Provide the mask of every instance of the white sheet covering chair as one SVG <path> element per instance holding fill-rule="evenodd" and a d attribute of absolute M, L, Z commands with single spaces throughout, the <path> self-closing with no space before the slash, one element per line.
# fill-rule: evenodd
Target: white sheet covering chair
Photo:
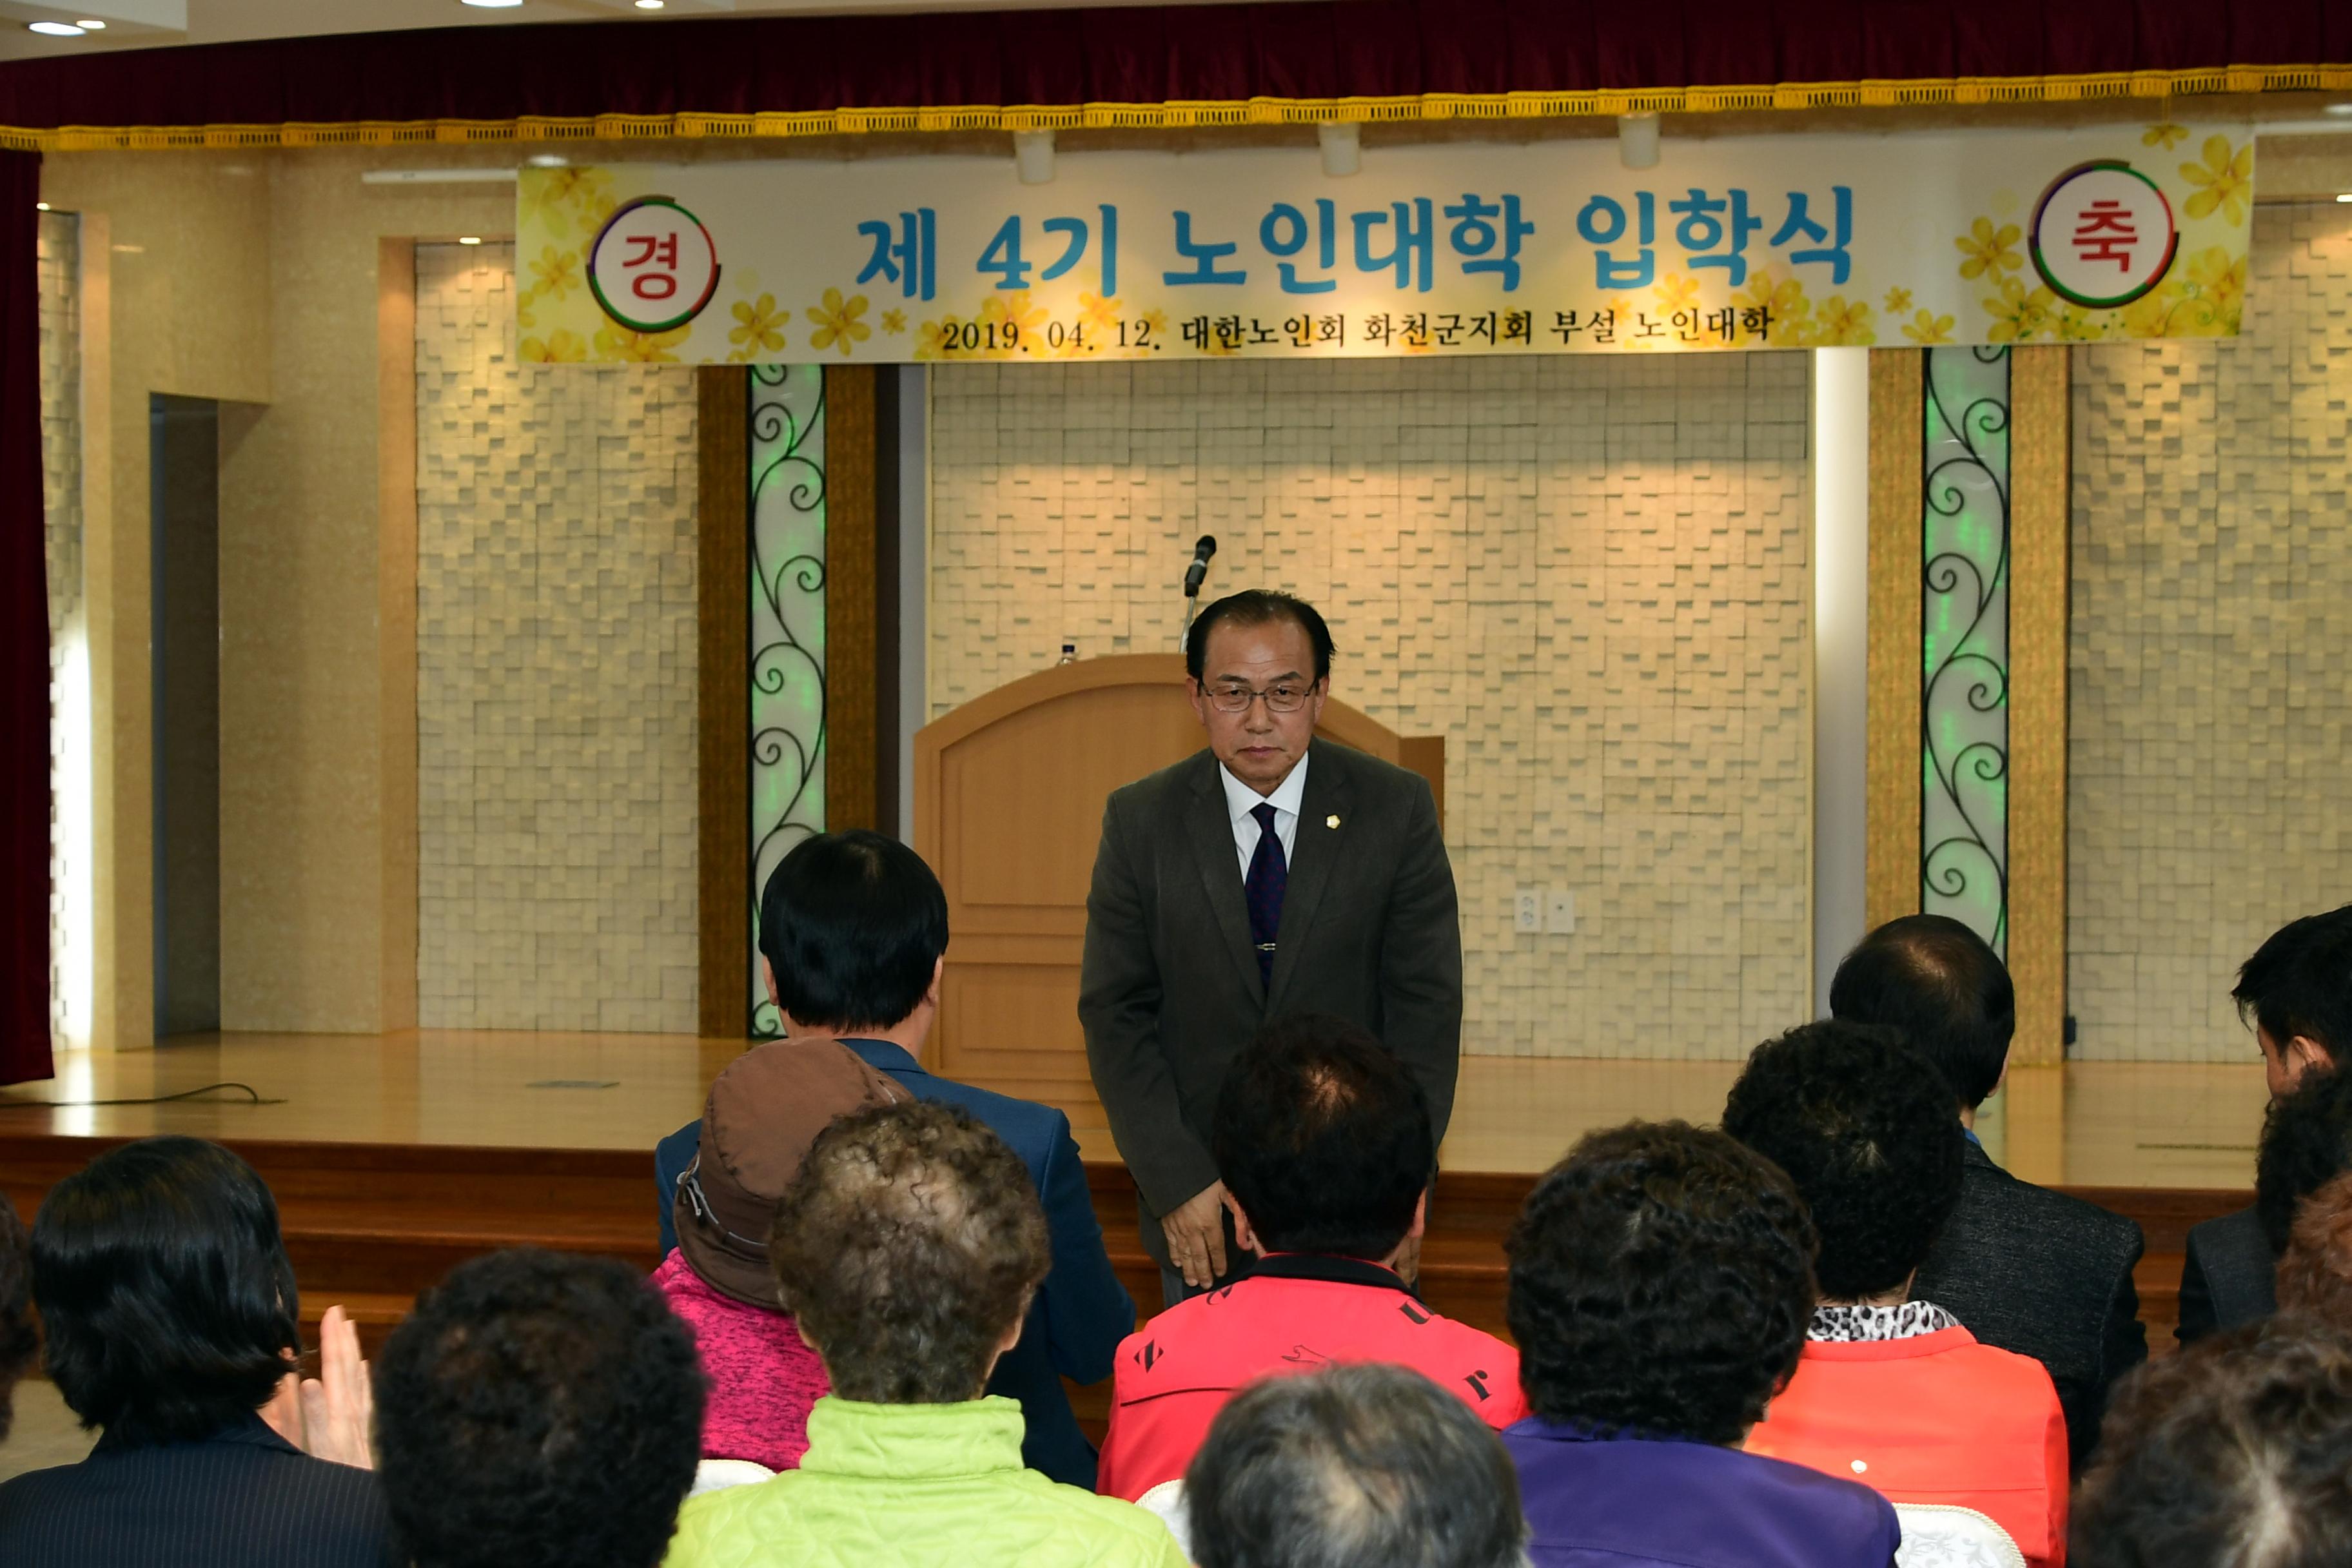
<path fill-rule="evenodd" d="M 2011 1537 L 1991 1518 L 1975 1510 L 1953 1505 L 1895 1503 L 1903 1538 L 1895 1560 L 1899 1568 L 2025 1568 L 2025 1559 Z"/>

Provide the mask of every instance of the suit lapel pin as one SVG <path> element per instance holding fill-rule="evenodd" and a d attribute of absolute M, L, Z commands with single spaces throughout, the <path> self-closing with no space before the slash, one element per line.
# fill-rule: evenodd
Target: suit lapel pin
<path fill-rule="evenodd" d="M 1341 819 L 1337 814 L 1327 816 L 1326 824 L 1328 829 L 1336 829 L 1340 826 Z"/>

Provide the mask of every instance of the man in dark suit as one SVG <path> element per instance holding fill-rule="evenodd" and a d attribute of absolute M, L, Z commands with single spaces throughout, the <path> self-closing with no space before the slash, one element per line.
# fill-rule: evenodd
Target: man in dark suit
<path fill-rule="evenodd" d="M 1287 595 L 1252 590 L 1214 602 L 1187 633 L 1188 693 L 1209 742 L 1206 750 L 1114 793 L 1108 805 L 1088 900 L 1079 1008 L 1094 1082 L 1140 1195 L 1144 1245 L 1160 1265 L 1170 1304 L 1223 1278 L 1234 1252 L 1208 1132 L 1225 1070 L 1269 1018 L 1305 1011 L 1335 1015 L 1365 1027 L 1395 1053 L 1422 1083 L 1440 1142 L 1449 1119 L 1460 1055 L 1462 964 L 1456 893 L 1430 786 L 1419 775 L 1313 736 L 1328 691 L 1332 639 L 1315 608 Z"/>
<path fill-rule="evenodd" d="M 2242 967 L 2232 994 L 2242 1018 L 2252 1022 L 2273 1107 L 2313 1078 L 2334 1072 L 2345 1048 L 2352 1048 L 2352 905 L 2291 921 L 2266 940 Z M 2192 1227 L 2187 1239 L 2176 1337 L 2183 1346 L 2215 1331 L 2269 1316 L 2275 1309 L 2274 1271 L 2284 1239 L 2274 1247 L 2256 1205 Z M 2272 1135 L 2267 1126 L 2263 1142 L 2267 1150 Z"/>
<path fill-rule="evenodd" d="M 1024 1464 L 1058 1481 L 1093 1489 L 1097 1458 L 1073 1415 L 1060 1378 L 1090 1384 L 1110 1376 L 1118 1343 L 1135 1327 L 1135 1304 L 1112 1270 L 1067 1118 L 1061 1110 L 932 1075 L 917 1059 L 937 1014 L 949 919 L 943 889 L 910 847 L 878 834 L 857 830 L 806 839 L 781 861 L 763 891 L 759 935 L 767 987 L 790 1035 L 834 1038 L 918 1098 L 957 1105 L 995 1131 L 1024 1162 L 1044 1205 L 1051 1238 L 1053 1267 L 1032 1305 L 1019 1342 L 997 1362 L 986 1391 L 1019 1401 L 1024 1413 Z M 698 1119 L 656 1145 L 656 1175 L 664 1252 L 677 1245 L 670 1217 L 677 1184 L 698 1153 Z"/>
<path fill-rule="evenodd" d="M 2133 1272 L 2145 1246 L 2137 1223 L 2078 1199 L 2022 1182 L 1992 1162 L 1974 1135 L 1975 1113 L 2004 1079 L 2015 1023 L 2014 988 L 1998 956 L 1967 926 L 1943 916 L 1902 916 L 1874 930 L 1839 966 L 1829 998 L 1834 1017 L 1897 1028 L 1937 1067 L 1952 1091 L 1968 1136 L 1960 1201 L 1916 1278 L 1913 1294 L 1948 1308 L 1979 1341 L 2040 1360 L 2052 1376 L 2066 1416 L 2072 1467 L 2078 1476 L 2090 1458 L 2111 1384 L 2147 1356 Z"/>

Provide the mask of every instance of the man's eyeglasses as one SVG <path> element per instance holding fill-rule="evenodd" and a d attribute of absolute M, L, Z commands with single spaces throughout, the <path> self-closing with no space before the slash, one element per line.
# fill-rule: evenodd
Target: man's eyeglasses
<path fill-rule="evenodd" d="M 1237 683 L 1212 685 L 1204 688 L 1209 702 L 1219 711 L 1230 714 L 1246 713 L 1256 700 L 1263 699 L 1269 711 L 1275 713 L 1290 713 L 1301 710 L 1313 689 L 1310 685 L 1286 682 L 1260 690 Z"/>

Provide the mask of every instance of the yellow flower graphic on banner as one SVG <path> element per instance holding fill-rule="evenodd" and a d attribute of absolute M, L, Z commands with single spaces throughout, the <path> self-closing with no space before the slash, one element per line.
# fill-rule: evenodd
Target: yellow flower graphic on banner
<path fill-rule="evenodd" d="M 1671 317 L 1675 312 L 1691 308 L 1696 304 L 1699 292 L 1698 280 L 1691 276 L 1669 272 L 1655 287 L 1654 293 L 1656 307 L 1662 314 Z"/>
<path fill-rule="evenodd" d="M 1164 310 L 1154 308 L 1146 311 L 1139 319 L 1139 324 L 1153 341 L 1164 341 L 1168 331 L 1168 321 Z"/>
<path fill-rule="evenodd" d="M 2149 126 L 2144 132 L 2142 138 L 2143 145 L 2168 150 L 2186 139 L 2189 132 L 2187 127 L 2173 122 L 2166 122 Z"/>
<path fill-rule="evenodd" d="M 1883 301 L 1885 310 L 1890 317 L 1898 315 L 1911 308 L 1913 297 L 1909 289 L 1898 286 L 1888 289 Z"/>
<path fill-rule="evenodd" d="M 656 333 L 643 333 L 609 325 L 599 329 L 593 342 L 598 363 L 677 363 L 677 356 L 667 351 L 682 344 L 690 332 L 688 325 Z"/>
<path fill-rule="evenodd" d="M 1951 315 L 1938 315 L 1928 310 L 1920 309 L 1911 322 L 1905 324 L 1902 329 L 1904 335 L 1914 342 L 1921 344 L 1948 344 L 1953 341 L 1950 335 L 1956 321 Z"/>
<path fill-rule="evenodd" d="M 1107 299 L 1090 290 L 1081 290 L 1078 296 L 1080 323 L 1087 330 L 1103 333 L 1115 332 L 1121 301 L 1115 298 Z"/>
<path fill-rule="evenodd" d="M 2029 292 L 2020 279 L 2005 279 L 2000 281 L 2000 294 L 1998 299 L 1987 298 L 1981 303 L 1992 321 L 1987 334 L 1990 342 L 2025 342 L 2048 330 L 2056 298 L 2047 287 L 2036 287 Z"/>
<path fill-rule="evenodd" d="M 2185 299 L 2185 286 L 2177 265 L 2174 271 L 2155 289 L 2123 309 L 2118 319 L 2125 336 L 2144 338 L 2159 338 L 2172 335 L 2172 320 L 2176 310 Z"/>
<path fill-rule="evenodd" d="M 942 360 L 964 357 L 961 335 L 965 323 L 951 314 L 940 320 L 920 323 L 915 357 L 918 361 Z"/>
<path fill-rule="evenodd" d="M 2209 138 L 2203 147 L 2203 163 L 2181 163 L 2179 173 L 2190 184 L 2201 187 L 2186 201 L 2184 212 L 2190 220 L 2204 217 L 2219 209 L 2230 226 L 2243 224 L 2250 198 L 2254 147 L 2252 139 L 2233 157 L 2227 137 L 2218 134 Z"/>
<path fill-rule="evenodd" d="M 870 338 L 872 327 L 858 319 L 868 309 L 868 301 L 863 294 L 845 300 L 838 288 L 827 288 L 821 305 L 809 307 L 805 315 L 818 326 L 810 340 L 811 348 L 821 351 L 836 345 L 845 358 L 854 353 L 854 342 Z"/>
<path fill-rule="evenodd" d="M 558 329 L 543 341 L 536 336 L 523 338 L 519 346 L 519 357 L 523 363 L 585 363 L 588 344 L 572 331 Z"/>
<path fill-rule="evenodd" d="M 1955 245 L 1967 258 L 1958 268 L 1959 277 L 1971 279 L 1989 273 L 1997 278 L 2000 272 L 2020 270 L 2024 258 L 2013 248 L 2022 236 L 2018 225 L 2001 225 L 1997 229 L 1990 218 L 1979 216 L 1972 224 L 1970 234 L 1955 237 Z"/>
<path fill-rule="evenodd" d="M 579 256 L 576 251 L 559 251 L 552 246 L 543 247 L 541 257 L 530 264 L 533 281 L 527 294 L 533 300 L 551 297 L 560 301 L 568 299 L 572 290 L 583 285 Z"/>
<path fill-rule="evenodd" d="M 1041 331 L 1049 316 L 1043 308 L 1033 308 L 1028 289 L 992 294 L 983 303 L 979 320 L 983 329 L 983 353 L 987 353 L 988 330 L 993 328 L 995 338 L 994 353 L 1001 355 L 1019 354 L 1027 345 L 1031 334 Z"/>
<path fill-rule="evenodd" d="M 617 205 L 608 171 L 594 167 L 569 167 L 551 171 L 526 182 L 523 201 L 526 220 L 542 223 L 550 229 L 560 232 L 575 220 L 583 236 L 592 233 Z"/>
<path fill-rule="evenodd" d="M 906 328 L 906 317 L 903 310 L 893 308 L 885 310 L 880 318 L 882 328 L 886 333 L 893 335 L 904 334 Z"/>
<path fill-rule="evenodd" d="M 2068 342 L 2095 342 L 2106 337 L 2107 328 L 2105 321 L 2091 312 L 2071 305 L 2058 309 L 2053 318 L 2054 336 L 2059 340 Z"/>
<path fill-rule="evenodd" d="M 1815 330 L 1812 341 L 1822 346 L 1867 346 L 1876 342 L 1872 307 L 1860 300 L 1848 303 L 1843 296 L 1833 294 L 1822 301 L 1814 321 Z"/>
<path fill-rule="evenodd" d="M 1769 268 L 1760 268 L 1752 274 L 1746 289 L 1734 297 L 1733 305 L 1740 310 L 1736 341 L 1748 342 L 1761 336 L 1768 343 L 1782 346 L 1799 346 L 1809 341 L 1811 302 L 1806 299 L 1802 280 L 1797 278 L 1775 279 Z M 1757 325 L 1757 314 L 1760 311 L 1764 324 Z"/>
<path fill-rule="evenodd" d="M 737 324 L 728 331 L 729 341 L 740 346 L 728 355 L 729 363 L 744 363 L 762 353 L 780 353 L 787 342 L 781 329 L 789 319 L 789 312 L 780 310 L 772 294 L 763 293 L 754 301 L 736 301 L 730 309 Z"/>
<path fill-rule="evenodd" d="M 2228 318 L 2233 330 L 2242 310 L 2247 289 L 2247 258 L 2242 256 L 2233 263 L 2224 248 L 2213 246 L 2189 259 L 2189 281 L 2195 297 L 2210 302 L 2219 314 Z"/>

